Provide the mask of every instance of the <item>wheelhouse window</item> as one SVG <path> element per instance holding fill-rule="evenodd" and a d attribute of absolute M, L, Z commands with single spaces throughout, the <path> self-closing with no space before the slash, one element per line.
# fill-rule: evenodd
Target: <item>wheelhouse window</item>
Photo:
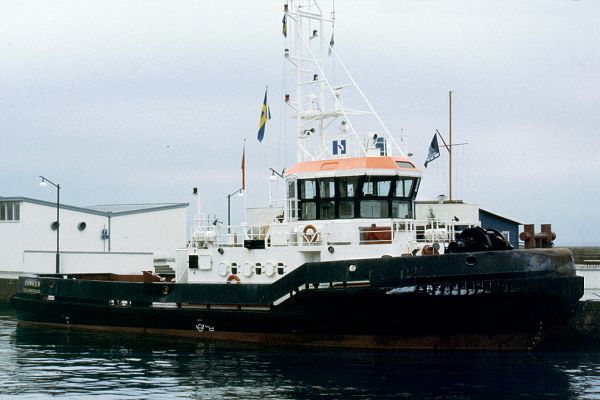
<path fill-rule="evenodd" d="M 302 202 L 301 205 L 301 219 L 306 220 L 311 220 L 316 219 L 316 203 L 312 202 Z"/>
<path fill-rule="evenodd" d="M 295 178 L 289 177 L 287 183 L 287 195 L 289 212 L 289 216 L 294 220 L 297 218 L 298 206 L 297 202 L 296 189 L 297 182 Z"/>
<path fill-rule="evenodd" d="M 338 186 L 341 198 L 353 198 L 356 192 L 358 181 L 358 177 L 339 177 L 338 180 Z"/>
<path fill-rule="evenodd" d="M 392 218 L 405 219 L 412 218 L 412 209 L 410 201 L 405 201 L 393 199 L 392 202 Z"/>
<path fill-rule="evenodd" d="M 339 199 L 339 218 L 342 219 L 355 218 L 355 200 L 354 198 L 357 191 L 358 181 L 358 177 L 341 177 L 337 179 L 338 185 Z"/>
<path fill-rule="evenodd" d="M 362 200 L 360 204 L 360 213 L 361 217 L 366 218 L 385 218 L 389 217 L 388 204 L 387 200 Z"/>
<path fill-rule="evenodd" d="M 323 179 L 319 180 L 319 189 L 320 197 L 321 199 L 328 198 L 334 198 L 335 196 L 335 183 L 333 178 L 329 178 L 327 179 Z"/>
<path fill-rule="evenodd" d="M 412 201 L 414 197 L 416 187 L 414 178 L 398 177 L 395 182 L 394 195 L 391 201 L 392 218 L 405 219 L 413 217 L 413 205 Z"/>
<path fill-rule="evenodd" d="M 406 178 L 399 178 L 396 182 L 395 193 L 395 197 L 402 197 L 407 198 L 411 197 L 414 184 L 414 179 Z"/>
<path fill-rule="evenodd" d="M 335 219 L 336 216 L 335 209 L 335 180 L 334 178 L 326 178 L 324 179 L 319 179 L 319 195 L 320 199 L 319 206 L 319 212 L 318 219 Z"/>
<path fill-rule="evenodd" d="M 387 197 L 389 194 L 392 182 L 392 177 L 366 177 L 363 183 L 361 193 L 363 197 Z"/>
<path fill-rule="evenodd" d="M 393 181 L 393 177 L 372 177 L 368 176 L 364 179 L 361 191 L 360 210 L 360 217 L 367 218 L 385 218 L 389 217 L 389 204 L 388 200 Z"/>
<path fill-rule="evenodd" d="M 335 219 L 335 201 L 331 200 L 327 201 L 322 201 L 318 204 L 320 204 L 319 215 L 319 219 Z"/>
<path fill-rule="evenodd" d="M 300 187 L 300 197 L 302 200 L 315 199 L 316 197 L 316 180 L 301 180 L 299 181 Z"/>
<path fill-rule="evenodd" d="M 0 221 L 20 221 L 20 202 L 10 201 L 0 201 Z"/>
<path fill-rule="evenodd" d="M 353 176 L 345 177 L 298 180 L 300 219 L 304 220 L 319 219 L 378 218 L 396 218 L 400 219 L 413 218 L 414 212 L 414 200 L 419 182 L 417 178 L 387 176 Z"/>
<path fill-rule="evenodd" d="M 316 219 L 317 217 L 317 208 L 316 197 L 317 199 L 316 180 L 311 178 L 310 180 L 299 180 L 300 205 L 301 219 L 307 220 Z"/>

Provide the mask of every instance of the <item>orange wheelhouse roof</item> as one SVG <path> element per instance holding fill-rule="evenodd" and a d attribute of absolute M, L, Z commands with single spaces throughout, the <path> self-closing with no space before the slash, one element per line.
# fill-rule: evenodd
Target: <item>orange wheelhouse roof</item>
<path fill-rule="evenodd" d="M 412 160 L 401 157 L 361 157 L 345 158 L 302 162 L 295 165 L 286 172 L 286 175 L 329 175 L 333 176 L 342 175 L 364 174 L 369 170 L 376 173 L 381 173 L 387 175 L 397 175 L 404 174 L 412 176 L 420 175 Z"/>

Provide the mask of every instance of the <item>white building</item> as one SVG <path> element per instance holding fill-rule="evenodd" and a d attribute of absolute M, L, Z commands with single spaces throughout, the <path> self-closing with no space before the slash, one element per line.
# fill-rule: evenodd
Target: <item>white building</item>
<path fill-rule="evenodd" d="M 59 238 L 60 260 L 60 273 L 96 272 L 137 273 L 143 270 L 152 271 L 154 267 L 154 259 L 174 259 L 176 248 L 185 246 L 187 242 L 187 203 L 172 203 L 168 204 L 122 205 L 97 206 L 84 208 L 60 204 L 60 221 Z M 55 273 L 57 242 L 56 220 L 57 214 L 56 203 L 21 197 L 0 197 L 0 277 L 12 279 L 23 273 Z"/>

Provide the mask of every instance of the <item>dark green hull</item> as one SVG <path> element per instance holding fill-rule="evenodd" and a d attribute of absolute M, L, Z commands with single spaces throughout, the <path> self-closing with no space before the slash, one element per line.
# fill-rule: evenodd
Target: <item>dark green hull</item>
<path fill-rule="evenodd" d="M 20 321 L 73 328 L 139 332 L 191 337 L 201 340 L 230 340 L 256 342 L 399 349 L 487 349 L 521 350 L 534 348 L 552 328 L 565 322 L 570 316 L 583 292 L 583 280 L 574 274 L 570 252 L 562 250 L 536 250 L 532 251 L 504 251 L 436 256 L 371 259 L 306 264 L 270 285 L 242 284 L 188 284 L 125 282 L 81 279 L 86 276 L 56 277 L 21 277 L 17 291 L 11 300 Z"/>

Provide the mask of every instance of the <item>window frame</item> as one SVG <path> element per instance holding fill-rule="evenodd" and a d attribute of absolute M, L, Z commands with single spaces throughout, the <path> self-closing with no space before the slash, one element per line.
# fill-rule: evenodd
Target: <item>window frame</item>
<path fill-rule="evenodd" d="M 375 218 L 386 219 L 390 218 L 399 219 L 407 219 L 393 216 L 394 212 L 393 205 L 399 202 L 408 204 L 408 220 L 414 218 L 414 203 L 420 181 L 419 177 L 412 177 L 393 175 L 353 175 L 349 176 L 318 178 L 311 178 L 297 179 L 297 184 L 299 220 L 322 220 L 364 218 L 371 219 Z M 363 201 L 368 202 L 378 201 L 382 206 L 379 216 L 371 216 L 362 211 Z M 315 196 L 311 198 L 305 198 L 305 187 L 306 181 L 314 181 Z M 332 181 L 334 190 L 333 197 L 322 196 L 322 185 L 327 185 L 327 193 L 331 188 Z M 378 191 L 381 186 L 380 182 L 389 182 L 386 195 L 381 195 Z M 342 216 L 341 209 L 343 203 L 346 208 L 350 203 L 352 207 L 352 215 L 346 214 Z M 354 182 L 354 196 L 347 196 L 348 181 Z M 304 218 L 305 210 L 314 208 L 314 218 Z M 364 194 L 365 184 L 372 184 L 373 194 Z M 396 196 L 397 185 L 403 185 L 402 196 Z M 322 212 L 325 204 L 330 211 L 333 205 L 334 214 Z M 412 181 L 408 193 L 404 191 L 407 185 L 406 181 Z M 342 196 L 343 191 L 346 195 Z"/>
<path fill-rule="evenodd" d="M 0 222 L 20 222 L 20 217 L 21 201 L 0 201 Z"/>

